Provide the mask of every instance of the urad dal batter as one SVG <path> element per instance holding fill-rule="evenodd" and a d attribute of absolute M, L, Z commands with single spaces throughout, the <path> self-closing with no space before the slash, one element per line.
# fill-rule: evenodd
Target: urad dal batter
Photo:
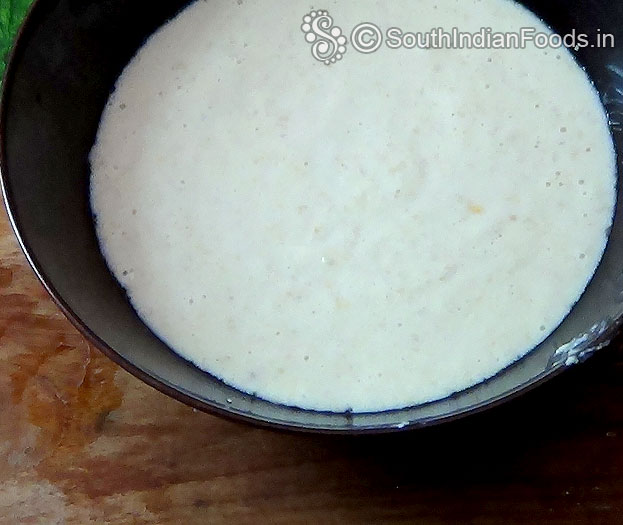
<path fill-rule="evenodd" d="M 557 327 L 583 292 L 603 254 L 615 202 L 615 159 L 606 117 L 592 85 L 567 50 L 411 50 L 383 48 L 368 56 L 349 48 L 342 61 L 329 67 L 315 60 L 301 30 L 302 17 L 310 11 L 308 0 L 212 0 L 192 5 L 150 39 L 124 71 L 105 111 L 92 157 L 92 203 L 103 253 L 140 316 L 176 352 L 228 383 L 268 400 L 309 409 L 371 411 L 402 407 L 445 397 L 490 377 L 532 349 Z M 529 26 L 549 31 L 533 14 L 508 0 L 440 0 L 402 1 L 343 0 L 323 5 L 346 34 L 358 23 L 371 20 L 384 29 L 398 25 L 412 32 L 437 27 L 507 31 Z"/>

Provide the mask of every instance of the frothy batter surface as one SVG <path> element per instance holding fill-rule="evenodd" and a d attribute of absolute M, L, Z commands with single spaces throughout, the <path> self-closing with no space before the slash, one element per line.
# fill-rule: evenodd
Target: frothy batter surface
<path fill-rule="evenodd" d="M 92 156 L 92 203 L 103 253 L 143 320 L 178 353 L 232 385 L 272 401 L 313 409 L 371 411 L 401 407 L 441 398 L 488 378 L 533 348 L 555 329 L 582 293 L 603 254 L 615 202 L 615 157 L 604 112 L 588 79 L 566 50 L 394 50 L 384 48 L 367 57 L 350 49 L 343 60 L 330 68 L 313 59 L 300 28 L 310 4 L 297 0 L 212 0 L 196 3 L 154 35 L 125 70 L 106 109 Z M 399 1 L 343 0 L 324 6 L 343 29 L 370 20 L 385 28 L 400 24 L 413 32 L 438 27 L 478 30 L 485 25 L 503 31 L 529 26 L 548 31 L 532 14 L 508 0 L 445 0 Z"/>

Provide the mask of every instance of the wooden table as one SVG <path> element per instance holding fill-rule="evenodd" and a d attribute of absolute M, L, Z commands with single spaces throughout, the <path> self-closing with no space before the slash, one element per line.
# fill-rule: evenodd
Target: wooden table
<path fill-rule="evenodd" d="M 452 425 L 401 435 L 359 438 L 333 438 L 277 433 L 228 422 L 190 409 L 142 384 L 90 347 L 55 307 L 31 272 L 12 235 L 4 213 L 0 212 L 0 437 L 0 523 L 179 523 L 408 523 L 445 524 L 623 523 L 623 357 L 618 344 L 522 399 L 490 412 Z"/>

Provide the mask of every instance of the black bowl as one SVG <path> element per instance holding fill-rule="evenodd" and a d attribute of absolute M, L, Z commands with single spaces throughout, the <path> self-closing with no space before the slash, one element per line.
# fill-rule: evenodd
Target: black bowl
<path fill-rule="evenodd" d="M 451 398 L 403 410 L 366 414 L 336 414 L 311 412 L 273 404 L 242 393 L 203 372 L 176 355 L 147 329 L 128 303 L 123 291 L 108 271 L 97 244 L 88 201 L 89 168 L 87 156 L 93 144 L 100 116 L 116 78 L 147 36 L 187 4 L 187 0 L 37 0 L 23 26 L 6 73 L 0 109 L 0 146 L 2 182 L 6 203 L 14 229 L 35 272 L 71 321 L 110 358 L 150 385 L 194 407 L 256 423 L 295 430 L 343 433 L 385 432 L 445 422 L 490 407 L 530 389 L 606 345 L 618 329 L 623 315 L 623 278 L 620 262 L 623 257 L 623 215 L 619 208 L 606 254 L 586 292 L 560 327 L 533 352 L 492 379 Z M 598 30 L 613 34 L 623 47 L 623 3 L 606 0 L 528 0 L 525 4 L 562 35 L 574 30 L 594 36 Z M 623 138 L 623 48 L 616 49 L 582 49 L 574 52 L 594 82 L 610 115 L 612 132 L 620 152 Z"/>

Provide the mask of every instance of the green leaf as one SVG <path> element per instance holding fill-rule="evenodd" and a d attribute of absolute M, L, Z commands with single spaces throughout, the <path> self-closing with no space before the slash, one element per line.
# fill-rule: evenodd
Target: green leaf
<path fill-rule="evenodd" d="M 6 66 L 6 58 L 11 47 L 16 34 L 29 7 L 33 0 L 0 0 L 0 80 Z"/>

